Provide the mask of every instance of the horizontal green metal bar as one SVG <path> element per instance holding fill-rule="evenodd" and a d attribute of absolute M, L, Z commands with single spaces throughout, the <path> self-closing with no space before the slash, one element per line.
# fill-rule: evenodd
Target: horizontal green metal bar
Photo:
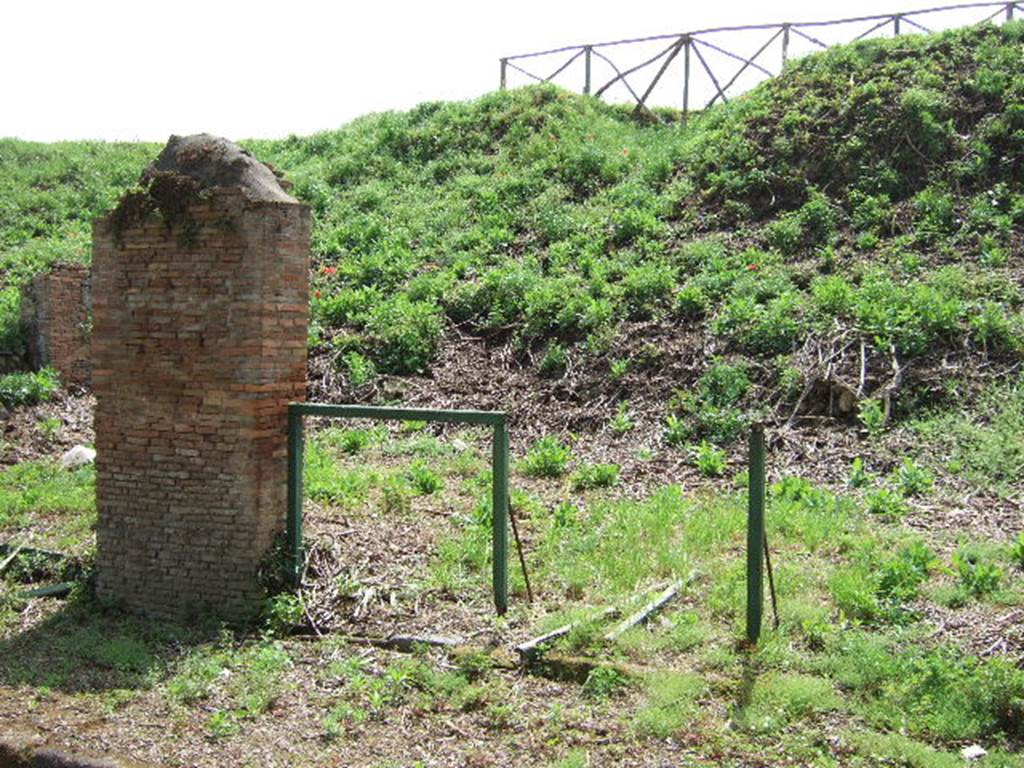
<path fill-rule="evenodd" d="M 352 418 L 360 418 L 476 424 L 495 426 L 500 426 L 506 424 L 506 416 L 503 412 L 463 410 L 446 410 L 350 405 L 341 405 L 310 403 L 291 403 L 289 407 L 289 412 L 312 416 Z"/>
<path fill-rule="evenodd" d="M 76 584 L 76 582 L 63 582 L 30 590 L 20 592 L 18 596 L 25 599 L 44 597 L 60 597 L 70 593 Z"/>

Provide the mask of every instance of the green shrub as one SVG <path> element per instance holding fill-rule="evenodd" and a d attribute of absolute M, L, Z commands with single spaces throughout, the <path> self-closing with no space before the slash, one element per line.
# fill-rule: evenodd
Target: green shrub
<path fill-rule="evenodd" d="M 575 491 L 579 491 L 613 487 L 619 480 L 619 466 L 615 464 L 584 464 L 572 473 L 569 479 L 570 487 Z"/>
<path fill-rule="evenodd" d="M 953 555 L 953 563 L 959 578 L 961 586 L 965 589 L 967 593 L 976 598 L 982 598 L 998 590 L 1002 582 L 1003 572 L 995 563 L 986 562 L 980 554 L 962 548 Z"/>
<path fill-rule="evenodd" d="M 913 137 L 913 145 L 917 152 L 932 160 L 939 159 L 949 151 L 955 133 L 950 115 L 951 108 L 949 100 L 941 91 L 917 87 L 907 88 L 901 95 L 899 103 L 901 124 L 906 128 L 908 135 Z"/>
<path fill-rule="evenodd" d="M 525 325 L 522 332 L 527 339 L 546 339 L 554 337 L 566 340 L 579 340 L 606 326 L 614 316 L 614 306 L 608 298 L 593 296 L 578 278 L 565 277 L 544 279 L 535 282 L 525 296 Z"/>
<path fill-rule="evenodd" d="M 305 612 L 300 596 L 288 593 L 281 593 L 266 600 L 263 607 L 263 621 L 270 633 L 276 636 L 288 635 L 293 628 L 304 621 Z"/>
<path fill-rule="evenodd" d="M 357 389 L 372 381 L 377 375 L 376 367 L 372 361 L 360 353 L 353 351 L 349 351 L 340 358 L 341 367 L 345 374 L 349 385 Z"/>
<path fill-rule="evenodd" d="M 956 226 L 956 211 L 954 199 L 948 190 L 942 187 L 927 187 L 915 196 L 914 203 L 918 225 L 918 232 L 927 242 L 952 232 Z"/>
<path fill-rule="evenodd" d="M 414 461 L 405 473 L 405 476 L 412 489 L 419 495 L 429 495 L 439 491 L 444 488 L 444 482 L 440 476 L 421 461 Z"/>
<path fill-rule="evenodd" d="M 867 430 L 870 435 L 875 436 L 881 433 L 885 426 L 886 419 L 884 410 L 881 400 L 868 398 L 861 401 L 858 407 L 858 415 L 861 422 Z"/>
<path fill-rule="evenodd" d="M 905 458 L 895 474 L 895 483 L 903 496 L 920 496 L 930 491 L 934 484 L 934 474 L 926 468 L 918 465 L 911 459 Z"/>
<path fill-rule="evenodd" d="M 793 255 L 804 249 L 825 245 L 835 232 L 837 225 L 836 210 L 824 195 L 814 189 L 805 204 L 798 210 L 784 214 L 767 226 L 768 243 L 784 255 Z"/>
<path fill-rule="evenodd" d="M 865 331 L 874 337 L 877 344 L 884 348 L 894 344 L 904 356 L 916 356 L 929 352 L 937 342 L 953 340 L 959 333 L 959 323 L 965 309 L 959 294 L 966 288 L 962 272 L 940 270 L 924 281 L 905 286 L 894 283 L 889 276 L 879 272 L 873 272 L 866 276 L 857 295 L 855 311 L 857 321 Z"/>
<path fill-rule="evenodd" d="M 851 213 L 851 221 L 856 231 L 861 233 L 878 234 L 889 234 L 892 229 L 894 213 L 890 199 L 887 194 L 867 195 L 855 189 L 850 195 Z"/>
<path fill-rule="evenodd" d="M 669 413 L 666 417 L 664 431 L 665 441 L 672 446 L 680 447 L 686 444 L 692 435 L 692 431 L 686 421 L 674 413 Z"/>
<path fill-rule="evenodd" d="M 894 557 L 880 567 L 875 593 L 885 611 L 886 618 L 891 621 L 898 621 L 910 615 L 905 606 L 918 597 L 919 586 L 929 577 L 929 573 L 938 563 L 934 555 L 921 541 L 915 541 L 900 549 Z"/>
<path fill-rule="evenodd" d="M 539 365 L 539 371 L 541 375 L 547 378 L 557 378 L 565 374 L 568 363 L 568 354 L 565 348 L 560 344 L 556 342 L 552 342 L 547 348 L 543 357 Z"/>
<path fill-rule="evenodd" d="M 547 478 L 560 477 L 565 473 L 568 465 L 572 458 L 571 448 L 562 444 L 555 436 L 546 436 L 535 442 L 521 462 L 520 468 L 527 475 L 532 477 Z"/>
<path fill-rule="evenodd" d="M 583 691 L 588 697 L 598 699 L 609 698 L 628 686 L 629 680 L 619 671 L 612 667 L 597 666 L 590 671 L 583 685 Z"/>
<path fill-rule="evenodd" d="M 991 301 L 985 301 L 979 310 L 972 313 L 969 323 L 973 335 L 985 350 L 1011 352 L 1021 350 L 1021 337 L 1024 332 L 1019 323 L 1001 304 Z"/>
<path fill-rule="evenodd" d="M 1024 570 L 1024 532 L 1017 535 L 1017 537 L 1011 546 L 1010 553 L 1010 558 L 1012 563 L 1022 570 Z"/>
<path fill-rule="evenodd" d="M 727 467 L 726 452 L 703 440 L 693 451 L 694 464 L 702 475 L 709 477 L 719 477 L 723 475 Z"/>
<path fill-rule="evenodd" d="M 49 401 L 55 393 L 59 390 L 60 384 L 56 371 L 51 368 L 45 368 L 37 372 L 13 373 L 0 376 L 0 403 L 9 408 L 34 405 Z"/>
<path fill-rule="evenodd" d="M 850 474 L 848 482 L 851 487 L 858 488 L 864 488 L 870 485 L 871 477 L 864 467 L 863 458 L 857 457 L 852 461 Z"/>
<path fill-rule="evenodd" d="M 366 324 L 373 355 L 383 371 L 396 374 L 407 374 L 421 372 L 434 357 L 445 326 L 440 309 L 430 302 L 412 302 L 401 293 L 378 304 L 370 311 Z"/>
<path fill-rule="evenodd" d="M 705 403 L 719 407 L 728 407 L 737 405 L 747 393 L 750 387 L 750 380 L 743 365 L 732 365 L 716 358 L 698 380 L 696 386 L 697 396 Z"/>
<path fill-rule="evenodd" d="M 845 278 L 838 276 L 824 276 L 815 278 L 811 285 L 811 292 L 816 309 L 830 318 L 849 314 L 855 303 L 855 290 Z"/>
<path fill-rule="evenodd" d="M 669 265 L 652 263 L 637 266 L 627 271 L 619 286 L 628 317 L 635 320 L 651 318 L 658 310 L 667 306 L 675 286 L 675 269 Z"/>
<path fill-rule="evenodd" d="M 870 514 L 893 520 L 900 519 L 910 512 L 906 502 L 900 494 L 885 488 L 880 488 L 866 494 L 865 499 L 867 510 Z"/>
<path fill-rule="evenodd" d="M 675 305 L 676 314 L 683 318 L 692 319 L 700 318 L 706 314 L 710 306 L 710 300 L 701 286 L 689 281 L 677 294 Z"/>
<path fill-rule="evenodd" d="M 630 416 L 628 401 L 623 401 L 618 404 L 616 413 L 612 418 L 609 425 L 611 430 L 615 435 L 620 436 L 624 435 L 633 429 L 635 425 Z"/>
<path fill-rule="evenodd" d="M 806 329 L 805 300 L 802 294 L 794 291 L 787 291 L 762 303 L 749 296 L 735 296 L 729 299 L 712 320 L 710 326 L 712 333 L 730 340 L 740 348 L 753 353 L 764 354 L 778 354 L 790 352 L 798 339 Z"/>
<path fill-rule="evenodd" d="M 21 292 L 17 286 L 7 286 L 0 290 L 0 352 L 4 352 L 18 358 L 24 352 L 24 342 L 21 324 Z"/>

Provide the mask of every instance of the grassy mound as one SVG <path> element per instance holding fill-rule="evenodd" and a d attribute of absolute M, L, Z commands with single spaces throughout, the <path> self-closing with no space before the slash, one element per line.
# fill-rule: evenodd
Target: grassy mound
<path fill-rule="evenodd" d="M 681 127 L 668 112 L 663 123 L 639 121 L 622 109 L 545 86 L 495 94 L 467 103 L 424 104 L 408 113 L 372 114 L 335 131 L 246 145 L 284 171 L 315 213 L 312 351 L 348 397 L 372 397 L 379 374 L 411 375 L 431 371 L 447 342 L 470 335 L 487 349 L 510 352 L 514 367 L 539 389 L 558 389 L 571 377 L 588 399 L 632 392 L 661 413 L 669 439 L 727 441 L 751 418 L 821 413 L 861 417 L 870 429 L 949 396 L 950 365 L 967 378 L 981 365 L 1007 371 L 1022 355 L 1021 281 L 1022 169 L 1024 24 L 1012 24 L 842 46 L 792 63 L 783 75 Z M 157 149 L 148 145 L 77 143 L 43 145 L 0 141 L 0 345 L 17 353 L 17 286 L 51 260 L 88 258 L 88 219 L 109 208 Z M 666 358 L 668 338 L 683 339 L 700 357 L 676 369 Z M 667 365 L 680 392 L 640 385 Z"/>

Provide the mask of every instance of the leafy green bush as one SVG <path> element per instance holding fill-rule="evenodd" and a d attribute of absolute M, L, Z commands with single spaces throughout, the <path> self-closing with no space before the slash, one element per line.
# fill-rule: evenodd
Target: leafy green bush
<path fill-rule="evenodd" d="M 936 566 L 938 561 L 928 547 L 919 541 L 915 541 L 900 549 L 894 558 L 885 563 L 880 570 L 876 593 L 879 598 L 899 609 L 904 604 L 917 598 L 919 585 L 927 580 L 930 570 Z"/>
<path fill-rule="evenodd" d="M 956 225 L 956 207 L 952 196 L 948 190 L 942 187 L 933 186 L 922 190 L 914 199 L 915 210 L 917 215 L 918 231 L 922 238 L 929 241 L 952 232 Z"/>
<path fill-rule="evenodd" d="M 359 352 L 349 351 L 340 360 L 341 366 L 346 375 L 348 383 L 355 388 L 361 387 L 373 380 L 377 374 L 376 367 L 372 361 Z"/>
<path fill-rule="evenodd" d="M 676 314 L 683 318 L 692 319 L 700 318 L 706 314 L 710 306 L 710 300 L 701 286 L 689 281 L 676 295 L 675 308 Z"/>
<path fill-rule="evenodd" d="M 657 310 L 668 305 L 675 285 L 675 269 L 669 265 L 651 263 L 637 266 L 627 271 L 618 287 L 625 305 L 627 316 L 631 319 L 647 319 L 653 316 Z"/>
<path fill-rule="evenodd" d="M 572 473 L 569 478 L 570 487 L 575 491 L 579 491 L 613 487 L 619 480 L 619 466 L 615 464 L 584 464 Z"/>
<path fill-rule="evenodd" d="M 692 430 L 685 420 L 681 418 L 675 413 L 669 413 L 666 417 L 664 429 L 664 436 L 667 443 L 672 446 L 681 447 L 687 443 L 692 434 Z"/>
<path fill-rule="evenodd" d="M 850 475 L 848 481 L 850 486 L 856 488 L 865 488 L 870 484 L 871 478 L 864 466 L 862 457 L 857 457 L 852 461 Z"/>
<path fill-rule="evenodd" d="M 413 490 L 419 495 L 429 495 L 439 491 L 444 488 L 444 482 L 440 476 L 421 461 L 414 461 L 404 474 Z"/>
<path fill-rule="evenodd" d="M 985 301 L 979 310 L 972 314 L 969 323 L 973 335 L 986 350 L 1014 352 L 1020 350 L 1024 333 L 1019 320 L 1007 312 L 1005 308 L 997 302 L 991 301 Z"/>
<path fill-rule="evenodd" d="M 572 449 L 563 444 L 555 436 L 546 436 L 535 442 L 521 462 L 520 468 L 528 476 L 543 478 L 550 478 L 562 476 L 566 471 L 568 465 L 572 458 Z"/>
<path fill-rule="evenodd" d="M 783 215 L 768 226 L 768 240 L 771 245 L 785 255 L 794 255 L 802 249 L 825 245 L 835 232 L 837 227 L 837 217 L 835 209 L 827 198 L 817 190 L 812 190 L 807 200 L 800 209 Z"/>
<path fill-rule="evenodd" d="M 901 495 L 886 488 L 880 488 L 866 494 L 865 499 L 867 510 L 870 514 L 893 520 L 899 520 L 909 512 L 909 507 Z"/>
<path fill-rule="evenodd" d="M 1010 559 L 1019 569 L 1024 570 L 1024 532 L 1021 532 L 1016 538 L 1010 548 Z"/>
<path fill-rule="evenodd" d="M 412 302 L 401 293 L 374 306 L 367 317 L 366 328 L 373 354 L 382 370 L 390 373 L 405 374 L 421 372 L 434 357 L 444 329 L 442 314 L 437 305 L 427 302 Z"/>
<path fill-rule="evenodd" d="M 727 443 L 736 437 L 747 425 L 747 416 L 738 406 L 749 390 L 751 383 L 743 366 L 730 364 L 716 357 L 696 383 L 693 392 L 678 391 L 668 403 L 669 413 L 666 422 L 666 439 L 670 444 L 679 446 L 696 437 L 704 438 L 716 443 Z"/>
<path fill-rule="evenodd" d="M 976 598 L 982 598 L 998 590 L 1002 582 L 1003 572 L 995 563 L 986 562 L 979 553 L 962 548 L 953 555 L 953 563 L 960 580 L 961 586 L 972 596 Z"/>
<path fill-rule="evenodd" d="M 15 285 L 0 289 L 0 352 L 4 352 L 14 356 L 20 356 L 24 350 L 24 341 L 22 336 L 21 319 L 21 292 Z"/>
<path fill-rule="evenodd" d="M 305 613 L 302 602 L 299 596 L 288 593 L 281 593 L 266 600 L 263 607 L 263 621 L 270 633 L 276 636 L 283 636 L 288 634 L 292 629 L 303 621 Z"/>
<path fill-rule="evenodd" d="M 983 660 L 965 655 L 960 648 L 947 646 L 892 647 L 892 640 L 872 633 L 854 631 L 841 634 L 830 652 L 829 665 L 837 682 L 864 702 L 862 708 L 870 718 L 881 726 L 944 740 L 965 740 L 1020 733 L 1024 698 L 1024 673 L 1002 659 Z"/>
<path fill-rule="evenodd" d="M 556 378 L 564 375 L 568 364 L 568 354 L 564 346 L 556 342 L 552 342 L 548 347 L 539 364 L 539 371 L 541 375 L 547 378 Z"/>
<path fill-rule="evenodd" d="M 757 354 L 778 354 L 791 351 L 795 343 L 806 328 L 805 301 L 803 295 L 794 291 L 787 291 L 762 303 L 749 296 L 735 296 L 724 304 L 709 325 L 712 333 L 730 340 L 740 348 Z"/>
<path fill-rule="evenodd" d="M 895 483 L 902 495 L 907 496 L 920 496 L 930 491 L 934 484 L 934 474 L 925 467 L 920 466 L 908 458 L 904 458 L 894 477 Z"/>
<path fill-rule="evenodd" d="M 611 667 L 598 666 L 591 670 L 583 685 L 583 693 L 589 697 L 597 699 L 609 698 L 630 684 L 628 678 L 615 668 Z"/>
<path fill-rule="evenodd" d="M 883 406 L 880 400 L 868 398 L 861 401 L 858 408 L 858 415 L 861 422 L 865 427 L 870 435 L 875 436 L 881 433 L 885 426 L 885 415 Z"/>
<path fill-rule="evenodd" d="M 726 452 L 703 440 L 693 451 L 693 459 L 695 465 L 702 475 L 709 477 L 719 477 L 723 475 L 727 467 Z"/>
<path fill-rule="evenodd" d="M 720 407 L 729 407 L 737 405 L 750 389 L 750 381 L 745 369 L 742 365 L 733 365 L 716 358 L 698 380 L 696 386 L 697 395 L 703 402 Z"/>
<path fill-rule="evenodd" d="M 0 403 L 9 408 L 32 405 L 49 401 L 55 393 L 59 390 L 60 384 L 56 371 L 51 368 L 45 368 L 37 372 L 13 373 L 0 376 Z"/>
<path fill-rule="evenodd" d="M 617 406 L 616 413 L 612 418 L 609 425 L 611 430 L 615 435 L 620 436 L 624 435 L 633 429 L 635 425 L 629 413 L 629 405 L 628 401 L 622 401 Z"/>

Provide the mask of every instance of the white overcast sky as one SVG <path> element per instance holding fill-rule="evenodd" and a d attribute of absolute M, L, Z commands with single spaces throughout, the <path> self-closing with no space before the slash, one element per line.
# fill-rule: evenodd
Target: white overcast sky
<path fill-rule="evenodd" d="M 163 140 L 171 133 L 211 132 L 233 138 L 286 136 L 334 128 L 364 113 L 408 108 L 422 101 L 473 98 L 497 87 L 500 56 L 563 45 L 736 24 L 823 19 L 928 7 L 937 0 L 866 0 L 835 2 L 733 0 L 728 3 L 651 0 L 506 0 L 502 2 L 445 0 L 415 2 L 296 0 L 161 0 L 30 0 L 0 0 L 0 135 L 45 141 L 66 139 Z"/>

